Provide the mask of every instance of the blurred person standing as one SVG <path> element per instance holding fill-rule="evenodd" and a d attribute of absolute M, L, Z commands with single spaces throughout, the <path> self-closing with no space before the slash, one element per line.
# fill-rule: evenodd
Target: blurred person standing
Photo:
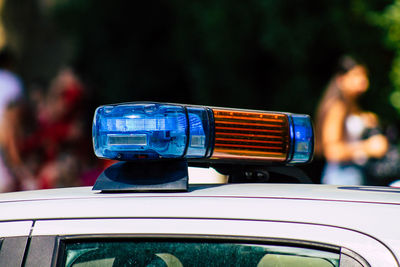
<path fill-rule="evenodd" d="M 6 162 L 14 178 L 14 190 L 44 189 L 57 187 L 74 186 L 80 185 L 80 175 L 82 160 L 78 158 L 78 154 L 86 150 L 88 146 L 82 145 L 81 141 L 84 135 L 83 128 L 85 123 L 82 119 L 82 114 L 84 94 L 84 87 L 72 70 L 63 68 L 52 81 L 46 94 L 42 95 L 40 89 L 34 90 L 30 102 L 21 100 L 7 108 L 4 122 L 7 129 L 4 135 L 3 149 Z"/>
<path fill-rule="evenodd" d="M 373 113 L 362 110 L 358 103 L 359 97 L 365 93 L 369 86 L 369 82 L 366 67 L 355 60 L 352 57 L 346 56 L 340 60 L 337 71 L 331 80 L 324 94 L 317 110 L 316 133 L 316 151 L 317 155 L 324 156 L 327 162 L 324 169 L 321 182 L 326 184 L 355 185 L 367 184 L 365 170 L 365 166 L 370 159 L 374 159 L 382 158 L 388 150 L 388 139 L 378 131 L 378 117 Z"/>
<path fill-rule="evenodd" d="M 36 174 L 40 167 L 43 157 L 41 152 L 42 148 L 40 143 L 34 134 L 38 126 L 34 109 L 31 104 L 24 99 L 22 99 L 8 106 L 4 114 L 4 130 L 2 140 L 2 150 L 4 159 L 13 178 L 13 191 L 38 189 L 37 183 Z"/>
<path fill-rule="evenodd" d="M 89 154 L 86 150 L 91 148 L 90 144 L 85 143 L 87 134 L 86 127 L 85 112 L 87 112 L 85 104 L 86 98 L 86 91 L 85 87 L 73 70 L 69 68 L 62 68 L 52 82 L 45 100 L 45 104 L 39 110 L 38 118 L 39 122 L 39 130 L 38 135 L 43 145 L 45 158 L 41 169 L 37 176 L 38 180 L 38 187 L 44 189 L 57 187 L 78 186 L 82 184 L 81 175 Z"/>
<path fill-rule="evenodd" d="M 22 83 L 20 79 L 13 71 L 13 66 L 14 58 L 11 52 L 7 49 L 0 52 L 0 118 L 3 118 L 5 110 L 9 104 L 17 100 L 22 97 L 23 89 Z"/>
<path fill-rule="evenodd" d="M 4 158 L 4 144 L 10 141 L 4 136 L 9 136 L 8 132 L 13 130 L 5 125 L 5 114 L 10 105 L 14 103 L 22 97 L 23 93 L 23 88 L 22 83 L 19 77 L 13 72 L 14 57 L 9 49 L 5 49 L 0 52 L 0 125 L 2 129 L 0 138 L 1 142 L 0 163 L 0 192 L 3 192 L 13 190 L 14 186 L 13 179 L 8 167 L 6 165 Z"/>

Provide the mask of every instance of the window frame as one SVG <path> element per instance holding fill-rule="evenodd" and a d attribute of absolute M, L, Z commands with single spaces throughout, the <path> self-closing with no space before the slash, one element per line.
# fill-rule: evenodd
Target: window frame
<path fill-rule="evenodd" d="M 29 236 L 19 236 L 15 237 L 2 237 L 0 240 L 0 266 L 22 266 L 26 257 L 25 253 L 28 246 L 29 240 Z"/>
<path fill-rule="evenodd" d="M 77 241 L 97 242 L 104 240 L 107 242 L 129 241 L 138 240 L 138 241 L 153 242 L 161 241 L 166 242 L 177 242 L 181 241 L 188 242 L 228 243 L 263 245 L 270 245 L 290 247 L 312 249 L 327 252 L 337 253 L 339 257 L 339 266 L 342 266 L 342 257 L 345 255 L 350 261 L 361 264 L 359 266 L 369 267 L 370 266 L 366 260 L 356 253 L 350 250 L 337 246 L 316 242 L 301 240 L 274 238 L 225 236 L 213 235 L 195 235 L 167 234 L 163 235 L 139 234 L 121 234 L 123 235 L 107 234 L 104 235 L 98 234 L 92 235 L 74 235 L 53 237 L 56 242 L 54 249 L 53 258 L 51 266 L 56 267 L 62 267 L 65 255 L 66 243 Z"/>
<path fill-rule="evenodd" d="M 27 253 L 30 240 L 29 236 L 32 228 L 33 222 L 32 220 L 23 220 L 21 221 L 1 221 L 0 224 L 0 266 L 23 266 L 27 255 L 25 254 Z"/>

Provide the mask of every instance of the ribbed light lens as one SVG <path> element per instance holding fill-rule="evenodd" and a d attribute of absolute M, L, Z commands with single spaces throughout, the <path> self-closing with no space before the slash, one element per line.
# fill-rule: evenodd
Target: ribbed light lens
<path fill-rule="evenodd" d="M 236 158 L 257 159 L 277 161 L 285 161 L 288 155 L 290 140 L 288 119 L 287 115 L 281 114 L 266 113 L 260 112 L 247 112 L 213 108 L 215 128 L 215 142 L 213 158 Z"/>

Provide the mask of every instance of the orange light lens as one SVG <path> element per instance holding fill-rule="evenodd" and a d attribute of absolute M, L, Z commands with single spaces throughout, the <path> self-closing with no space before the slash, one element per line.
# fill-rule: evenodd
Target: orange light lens
<path fill-rule="evenodd" d="M 290 140 L 289 126 L 288 117 L 283 114 L 252 111 L 240 111 L 216 108 L 212 108 L 214 116 L 215 126 L 215 144 L 212 158 L 217 159 L 255 159 L 277 161 L 285 161 L 288 155 Z"/>

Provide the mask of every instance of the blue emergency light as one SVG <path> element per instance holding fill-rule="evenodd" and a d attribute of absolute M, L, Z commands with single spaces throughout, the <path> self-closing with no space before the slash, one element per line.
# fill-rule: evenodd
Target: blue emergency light
<path fill-rule="evenodd" d="M 230 171 L 244 165 L 248 170 L 250 165 L 290 165 L 309 162 L 312 158 L 314 141 L 312 124 L 309 116 L 297 114 L 198 106 L 144 102 L 134 102 L 121 104 L 101 106 L 96 110 L 93 125 L 93 141 L 95 153 L 98 157 L 122 161 L 106 169 L 99 177 L 93 189 L 105 191 L 146 191 L 171 190 L 176 191 L 187 190 L 188 177 L 187 170 L 188 163 L 208 162 Z M 260 167 L 250 169 L 254 172 Z M 241 173 L 244 168 L 239 168 Z"/>

